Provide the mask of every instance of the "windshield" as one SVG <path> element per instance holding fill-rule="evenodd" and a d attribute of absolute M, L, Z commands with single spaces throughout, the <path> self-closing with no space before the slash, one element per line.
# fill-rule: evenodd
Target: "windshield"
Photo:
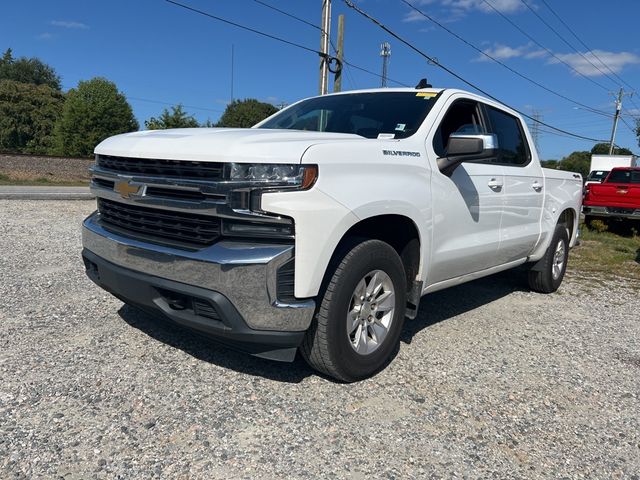
<path fill-rule="evenodd" d="M 613 170 L 610 174 L 607 179 L 607 183 L 623 183 L 640 184 L 640 170 Z"/>
<path fill-rule="evenodd" d="M 589 181 L 597 181 L 602 182 L 604 178 L 608 175 L 609 171 L 591 171 L 586 180 Z"/>
<path fill-rule="evenodd" d="M 435 102 L 436 92 L 381 92 L 328 95 L 305 100 L 284 110 L 258 127 L 260 128 L 300 130 L 355 134 L 368 138 L 405 138 L 416 132 Z"/>

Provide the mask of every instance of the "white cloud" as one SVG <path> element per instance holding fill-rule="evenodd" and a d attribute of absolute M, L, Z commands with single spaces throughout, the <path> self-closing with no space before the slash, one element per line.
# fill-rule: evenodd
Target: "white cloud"
<path fill-rule="evenodd" d="M 521 57 L 524 53 L 526 46 L 513 48 L 509 46 L 500 44 L 496 44 L 494 47 L 488 48 L 483 50 L 484 53 L 490 56 L 499 60 L 506 60 L 517 57 Z M 479 61 L 491 61 L 488 57 L 482 55 L 476 59 Z"/>
<path fill-rule="evenodd" d="M 88 29 L 91 28 L 87 25 L 83 23 L 74 21 L 52 20 L 50 23 L 50 25 L 63 28 L 72 29 Z"/>
<path fill-rule="evenodd" d="M 453 9 L 467 12 L 472 11 L 481 11 L 487 13 L 495 12 L 491 7 L 492 6 L 497 10 L 505 14 L 518 12 L 523 10 L 527 7 L 519 0 L 487 0 L 486 2 L 483 0 L 441 0 L 442 5 L 447 6 Z"/>
<path fill-rule="evenodd" d="M 36 39 L 41 40 L 50 40 L 54 38 L 54 35 L 48 32 L 44 32 L 36 36 Z"/>
<path fill-rule="evenodd" d="M 483 50 L 484 53 L 498 60 L 508 60 L 514 58 L 536 59 L 537 58 L 545 57 L 547 54 L 546 50 L 532 49 L 534 44 L 530 42 L 528 44 L 516 47 L 512 47 L 504 44 L 496 43 L 492 46 Z M 474 61 L 491 61 L 491 59 L 484 55 L 479 55 Z"/>
<path fill-rule="evenodd" d="M 405 16 L 403 19 L 403 22 L 410 22 L 423 21 L 427 20 L 427 18 L 416 10 L 410 10 Z"/>
<path fill-rule="evenodd" d="M 533 59 L 545 57 L 548 55 L 548 51 L 547 51 L 543 49 L 537 49 L 539 50 L 534 50 L 527 53 L 524 56 L 525 59 Z"/>
<path fill-rule="evenodd" d="M 578 73 L 588 76 L 600 76 L 609 73 L 609 70 L 603 66 L 600 60 L 610 68 L 612 72 L 619 73 L 626 66 L 640 63 L 640 56 L 629 52 L 611 52 L 600 50 L 594 50 L 583 54 L 575 53 L 563 54 L 557 53 L 556 56 L 560 59 L 573 67 Z M 551 58 L 548 63 L 559 63 L 559 59 Z"/>
<path fill-rule="evenodd" d="M 516 13 L 527 8 L 520 0 L 419 0 L 409 0 L 415 7 L 419 7 L 429 5 L 438 5 L 439 9 L 446 11 L 447 17 L 445 22 L 450 22 L 459 20 L 471 12 L 495 13 L 494 9 L 499 11 L 504 14 Z M 427 19 L 417 11 L 411 9 L 404 16 L 403 21 L 408 22 L 425 21 Z M 529 5 L 533 8 L 534 4 L 529 0 Z M 425 13 L 433 13 L 430 11 Z"/>

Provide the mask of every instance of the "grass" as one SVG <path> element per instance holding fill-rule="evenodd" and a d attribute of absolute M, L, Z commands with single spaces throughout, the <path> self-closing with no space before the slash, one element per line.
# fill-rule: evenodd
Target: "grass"
<path fill-rule="evenodd" d="M 0 187 L 5 185 L 10 186 L 88 186 L 89 182 L 75 181 L 63 181 L 55 179 L 50 179 L 42 177 L 31 179 L 19 179 L 13 178 L 5 174 L 0 173 Z"/>
<path fill-rule="evenodd" d="M 618 228 L 613 231 L 604 231 L 600 232 L 587 229 L 585 225 L 581 225 L 580 246 L 572 250 L 569 263 L 570 269 L 609 278 L 617 278 L 640 281 L 640 237 L 636 231 L 624 231 Z"/>

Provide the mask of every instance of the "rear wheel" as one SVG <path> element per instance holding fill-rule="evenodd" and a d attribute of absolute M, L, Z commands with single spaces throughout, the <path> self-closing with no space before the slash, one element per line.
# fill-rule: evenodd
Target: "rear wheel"
<path fill-rule="evenodd" d="M 533 265 L 529 273 L 529 285 L 532 290 L 543 293 L 551 293 L 556 291 L 561 284 L 566 271 L 569 248 L 569 235 L 565 225 L 559 224 L 556 227 L 550 244 L 543 258 Z"/>
<path fill-rule="evenodd" d="M 301 346 L 301 352 L 306 361 L 314 368 L 341 381 L 350 382 L 369 377 L 385 366 L 397 349 L 405 315 L 406 299 L 406 277 L 401 259 L 392 247 L 380 240 L 367 240 L 346 249 L 331 276 L 321 297 L 318 310 Z"/>

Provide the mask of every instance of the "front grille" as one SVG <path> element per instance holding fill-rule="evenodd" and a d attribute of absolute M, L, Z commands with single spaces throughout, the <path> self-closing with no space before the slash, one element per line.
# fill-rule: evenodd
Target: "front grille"
<path fill-rule="evenodd" d="M 215 180 L 220 180 L 223 172 L 223 164 L 216 162 L 182 161 L 172 160 L 145 159 L 141 158 L 118 157 L 103 155 L 98 155 L 96 161 L 98 167 L 119 174 L 182 179 Z"/>
<path fill-rule="evenodd" d="M 155 239 L 161 243 L 174 243 L 195 246 L 204 246 L 214 244 L 220 233 L 220 220 L 216 217 L 184 213 L 130 205 L 98 198 L 98 207 L 101 221 L 106 227 L 113 226 L 120 232 L 136 237 L 141 235 L 152 241 Z"/>

